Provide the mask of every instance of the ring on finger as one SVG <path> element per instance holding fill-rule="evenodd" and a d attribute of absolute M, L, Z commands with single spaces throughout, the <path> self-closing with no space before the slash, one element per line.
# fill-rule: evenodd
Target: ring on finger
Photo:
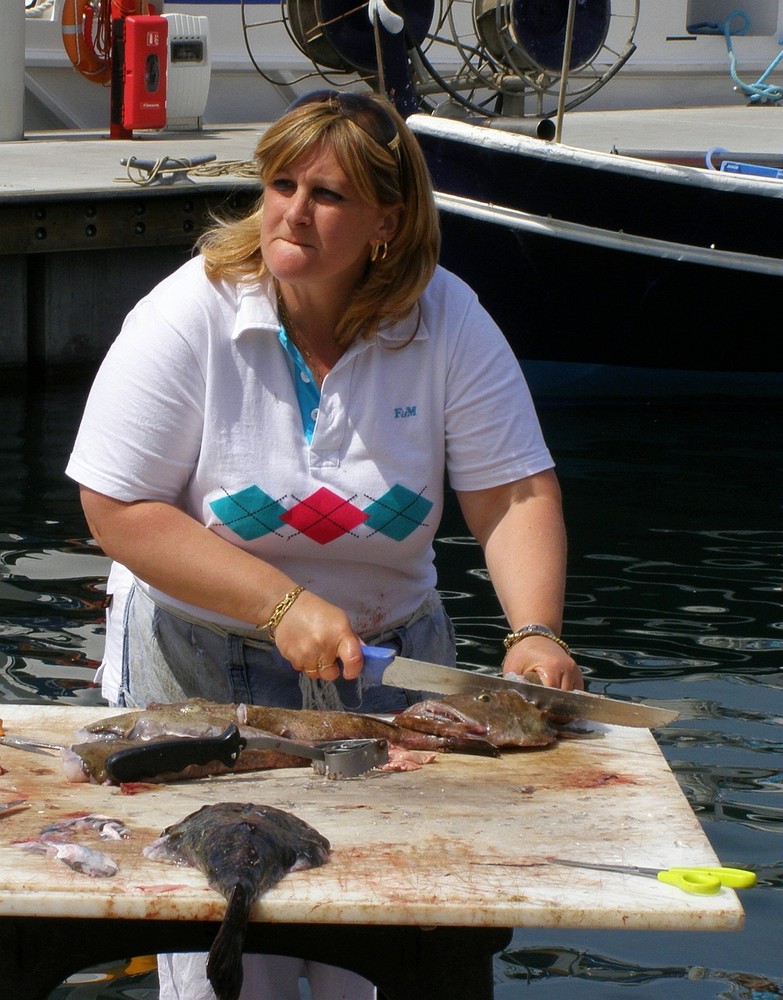
<path fill-rule="evenodd" d="M 305 674 L 310 675 L 308 676 L 313 676 L 319 673 L 321 668 L 320 665 L 314 668 L 305 668 L 304 670 Z"/>

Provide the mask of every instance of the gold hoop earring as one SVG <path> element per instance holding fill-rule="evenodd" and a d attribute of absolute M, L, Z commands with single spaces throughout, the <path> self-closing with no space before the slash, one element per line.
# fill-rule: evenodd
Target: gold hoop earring
<path fill-rule="evenodd" d="M 379 260 L 385 260 L 388 252 L 388 245 L 387 241 L 382 243 L 377 243 L 373 245 L 370 258 L 371 262 L 375 262 Z"/>

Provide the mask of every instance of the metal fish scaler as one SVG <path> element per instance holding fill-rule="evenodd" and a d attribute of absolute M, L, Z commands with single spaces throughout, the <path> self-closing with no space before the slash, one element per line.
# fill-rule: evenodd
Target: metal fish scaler
<path fill-rule="evenodd" d="M 274 886 L 289 872 L 319 866 L 328 861 L 330 842 L 311 826 L 294 815 L 274 807 L 249 803 L 226 802 L 205 806 L 165 829 L 159 838 L 143 849 L 143 854 L 150 859 L 176 864 L 188 864 L 202 871 L 211 887 L 222 894 L 228 903 L 222 924 L 208 955 L 207 976 L 219 1000 L 237 1000 L 241 991 L 243 977 L 242 960 L 247 925 L 252 904 L 266 891 Z"/>

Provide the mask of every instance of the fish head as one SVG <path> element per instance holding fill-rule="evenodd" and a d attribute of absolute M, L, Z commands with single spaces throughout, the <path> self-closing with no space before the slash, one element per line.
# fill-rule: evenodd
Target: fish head
<path fill-rule="evenodd" d="M 557 735 L 541 711 L 514 690 L 480 690 L 425 700 L 405 710 L 396 717 L 397 724 L 444 735 L 481 737 L 495 746 L 542 746 L 553 742 Z"/>

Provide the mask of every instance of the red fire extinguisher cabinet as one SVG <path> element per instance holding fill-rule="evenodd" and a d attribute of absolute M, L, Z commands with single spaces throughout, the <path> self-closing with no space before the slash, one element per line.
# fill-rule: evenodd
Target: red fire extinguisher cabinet
<path fill-rule="evenodd" d="M 137 129 L 158 129 L 166 126 L 166 99 L 168 24 L 166 17 L 155 15 L 131 15 L 114 22 L 115 74 L 112 90 L 119 90 L 119 94 L 113 93 L 112 124 L 127 132 Z"/>

